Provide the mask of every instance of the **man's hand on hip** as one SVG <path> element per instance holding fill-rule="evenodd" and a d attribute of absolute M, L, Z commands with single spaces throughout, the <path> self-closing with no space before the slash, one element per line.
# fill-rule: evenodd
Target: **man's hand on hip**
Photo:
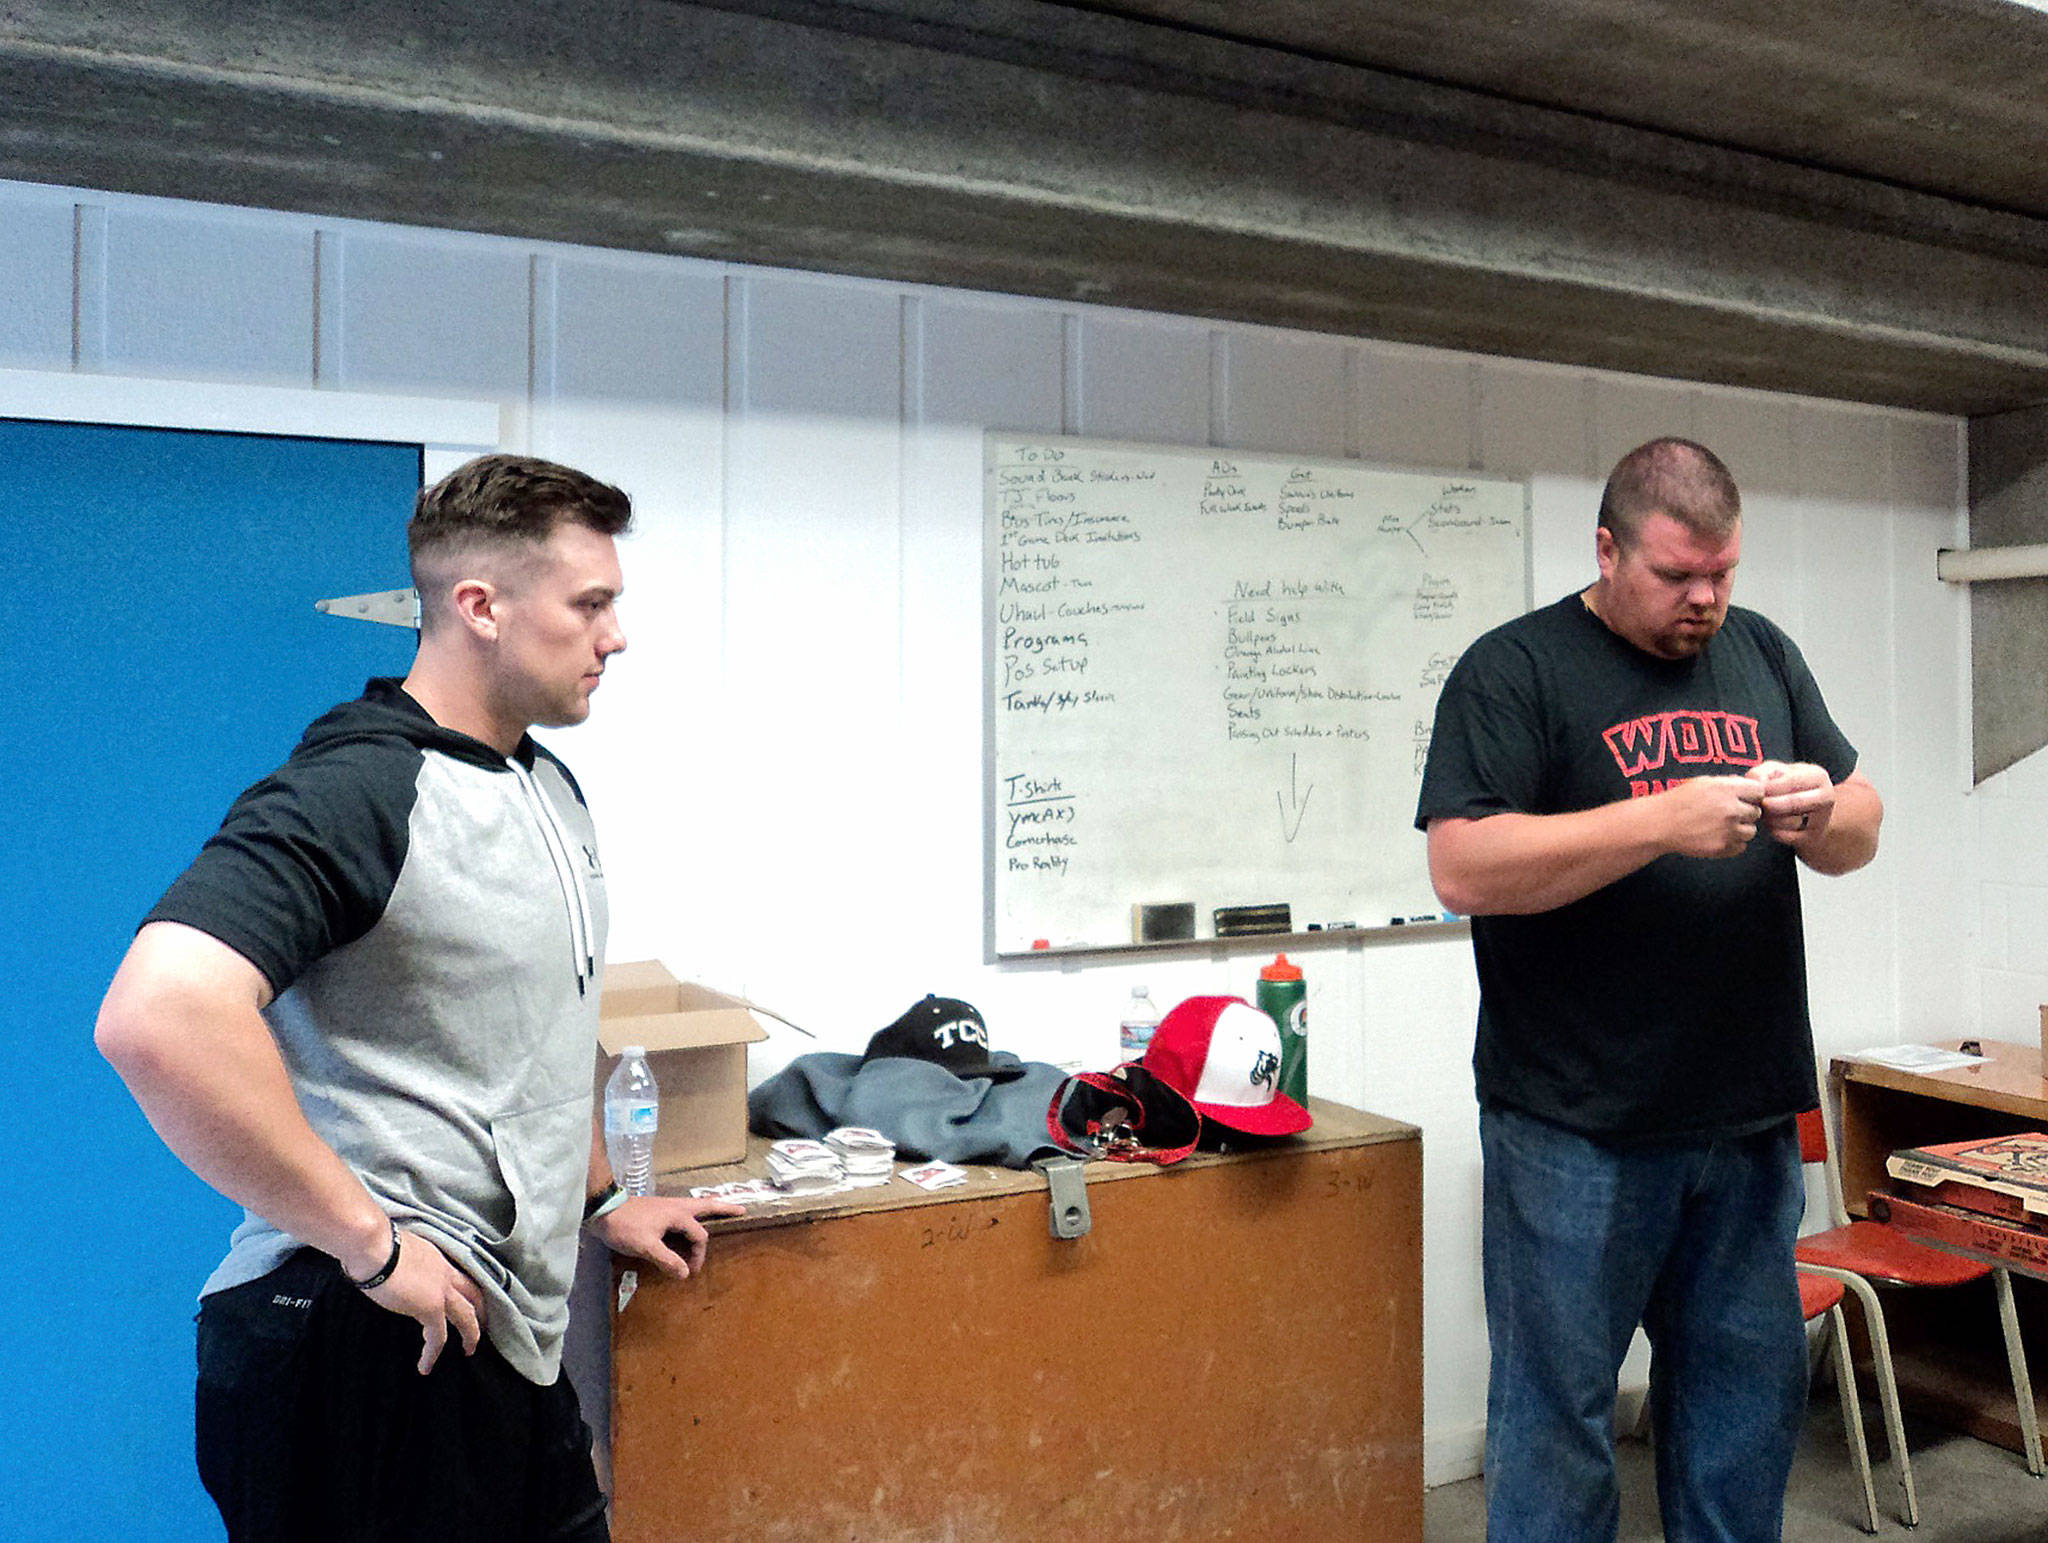
<path fill-rule="evenodd" d="M 365 1294 L 381 1308 L 418 1320 L 423 1329 L 423 1348 L 417 1371 L 427 1375 L 446 1346 L 451 1326 L 460 1337 L 465 1354 L 474 1354 L 481 1340 L 482 1293 L 477 1284 L 455 1266 L 428 1238 L 399 1230 L 399 1261 L 390 1278 Z"/>

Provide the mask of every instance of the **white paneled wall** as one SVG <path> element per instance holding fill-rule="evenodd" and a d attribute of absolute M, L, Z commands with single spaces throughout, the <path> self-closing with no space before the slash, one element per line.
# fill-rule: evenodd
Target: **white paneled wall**
<path fill-rule="evenodd" d="M 250 213 L 140 202 L 111 204 L 86 227 L 102 245 L 101 259 L 93 265 L 100 291 L 82 312 L 100 320 L 90 357 L 95 368 L 122 374 L 195 376 L 253 383 L 302 386 L 309 383 L 316 336 L 315 230 Z M 224 243 L 232 264 L 222 266 Z"/>
<path fill-rule="evenodd" d="M 626 555 L 629 652 L 608 675 L 592 723 L 561 741 L 601 819 L 615 913 L 613 958 L 660 954 L 680 972 L 753 995 L 849 1049 L 928 989 L 982 1006 L 998 1045 L 1036 1058 L 1107 1063 L 1120 1003 L 1140 979 L 1160 998 L 1252 987 L 1255 955 L 996 967 L 982 963 L 981 432 L 990 427 L 1337 455 L 1529 476 L 1532 483 L 1534 596 L 1540 604 L 1589 580 L 1598 484 L 1615 456 L 1655 432 L 1693 433 L 1721 449 L 1745 487 L 1749 516 L 1737 599 L 1774 613 L 1802 641 L 1834 708 L 1891 804 L 1884 859 L 1864 875 L 1808 885 L 1816 1024 L 1823 1050 L 1958 1032 L 2025 1038 L 2048 987 L 2048 774 L 2039 757 L 1970 795 L 1964 600 L 1933 580 L 1934 548 L 1960 541 L 1961 432 L 1951 420 L 1271 330 L 731 266 L 0 184 L 0 364 L 505 400 L 518 444 L 622 482 L 642 512 Z M 1468 1066 L 1477 996 L 1463 937 L 1396 938 L 1325 942 L 1308 949 L 1315 1092 L 1420 1123 L 1426 1133 L 1426 1402 L 1432 1479 L 1474 1471 L 1483 1419 L 1485 1362 L 1478 1275 L 1478 1154 Z"/>
<path fill-rule="evenodd" d="M 0 182 L 0 367 L 63 368 L 73 363 L 77 288 L 75 271 L 80 205 L 73 197 L 59 191 Z"/>

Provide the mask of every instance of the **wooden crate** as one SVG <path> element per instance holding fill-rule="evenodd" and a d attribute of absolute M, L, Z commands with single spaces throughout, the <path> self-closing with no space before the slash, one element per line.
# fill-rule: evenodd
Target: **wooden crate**
<path fill-rule="evenodd" d="M 614 1536 L 618 1541 L 1069 1543 L 1078 1535 L 1174 1540 L 1421 1539 L 1421 1139 L 1414 1128 L 1315 1100 L 1313 1131 L 1259 1153 L 1197 1157 L 1170 1169 L 1103 1164 L 1090 1166 L 1091 1233 L 1071 1242 L 1050 1236 L 1046 1187 L 1038 1175 L 978 1168 L 969 1187 L 928 1196 L 901 1182 L 720 1226 L 703 1278 L 684 1286 L 647 1279 L 614 1324 Z M 746 1164 L 697 1176 L 699 1182 L 760 1172 L 759 1151 Z"/>

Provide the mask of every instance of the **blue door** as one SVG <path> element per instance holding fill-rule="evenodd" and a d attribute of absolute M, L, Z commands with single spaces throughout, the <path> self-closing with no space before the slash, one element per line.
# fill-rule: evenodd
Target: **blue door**
<path fill-rule="evenodd" d="M 283 760 L 306 722 L 377 674 L 403 674 L 413 653 L 411 631 L 318 615 L 315 598 L 407 585 L 403 529 L 422 475 L 420 446 L 0 420 L 0 466 L 7 470 L 6 583 L 0 587 L 0 630 L 7 666 L 0 732 L 11 765 L 0 809 L 0 1093 L 12 1106 L 0 1123 L 0 1255 L 9 1276 L 0 1318 L 0 1481 L 10 1537 L 220 1539 L 223 1530 L 193 1470 L 191 1416 L 195 1295 L 240 1214 L 167 1153 L 90 1041 L 98 1002 L 140 918 L 213 829 L 235 794 Z"/>

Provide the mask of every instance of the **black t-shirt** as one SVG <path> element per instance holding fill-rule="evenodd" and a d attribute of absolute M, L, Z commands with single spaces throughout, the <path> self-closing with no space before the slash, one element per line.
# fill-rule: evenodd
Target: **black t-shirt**
<path fill-rule="evenodd" d="M 1740 857 L 1710 860 L 1667 855 L 1580 900 L 1537 915 L 1474 917 L 1471 925 L 1482 998 L 1474 1069 L 1481 1101 L 1510 1105 L 1590 1135 L 1637 1139 L 1748 1128 L 1816 1104 L 1796 857 L 1761 831 Z M 1485 634 L 1462 657 L 1441 693 L 1417 814 L 1418 828 L 1434 818 L 1570 812 L 1658 792 L 1670 781 L 1698 775 L 1738 775 L 1761 760 L 1814 762 L 1838 782 L 1854 771 L 1857 754 L 1833 722 L 1797 646 L 1761 614 L 1736 608 L 1700 656 L 1671 662 L 1643 652 L 1610 631 L 1575 594 Z"/>

